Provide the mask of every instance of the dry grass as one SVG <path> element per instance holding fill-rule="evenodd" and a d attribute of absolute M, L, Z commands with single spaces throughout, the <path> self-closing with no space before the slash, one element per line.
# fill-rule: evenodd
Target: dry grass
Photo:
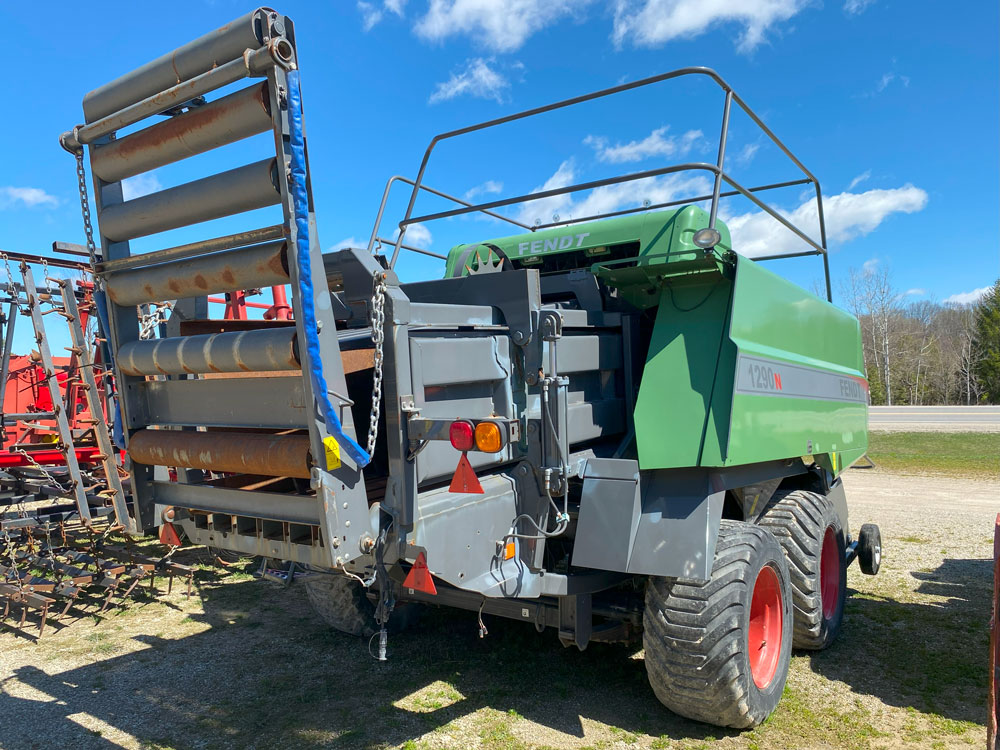
<path fill-rule="evenodd" d="M 990 579 L 990 537 L 997 484 L 892 477 L 858 472 L 849 477 L 853 528 L 870 519 L 882 524 L 886 553 L 882 576 L 871 578 L 850 569 L 847 619 L 840 639 L 828 652 L 795 655 L 785 696 L 775 716 L 753 732 L 735 733 L 683 720 L 663 709 L 648 688 L 640 650 L 595 645 L 582 652 L 560 648 L 553 632 L 537 635 L 531 626 L 491 619 L 489 637 L 479 640 L 474 614 L 429 609 L 413 631 L 390 638 L 390 660 L 382 665 L 369 657 L 365 643 L 329 632 L 314 618 L 301 591 L 257 581 L 242 572 L 198 573 L 197 595 L 141 599 L 100 622 L 86 617 L 35 642 L 0 630 L 0 747 L 12 750 L 36 747 L 111 748 L 470 748 L 685 748 L 884 747 L 967 748 L 983 744 Z"/>

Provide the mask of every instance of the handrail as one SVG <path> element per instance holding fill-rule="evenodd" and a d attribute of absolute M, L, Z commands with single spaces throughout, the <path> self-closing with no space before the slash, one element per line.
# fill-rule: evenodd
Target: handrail
<path fill-rule="evenodd" d="M 382 197 L 367 249 L 369 253 L 373 252 L 387 202 L 392 186 L 398 181 L 414 186 L 416 182 L 400 175 L 395 175 L 388 180 Z M 466 206 L 473 206 L 469 202 L 422 184 L 421 189 L 456 203 Z M 482 211 L 487 215 L 512 224 L 531 231 L 531 227 L 508 217 L 488 211 Z M 437 257 L 442 257 L 428 251 L 416 250 Z M 399 244 L 404 249 L 414 250 L 404 245 Z M 387 241 L 386 244 L 395 244 L 394 241 Z"/>
<path fill-rule="evenodd" d="M 815 249 L 811 254 L 823 255 L 827 297 L 832 302 L 825 221 L 820 185 L 816 178 L 717 72 L 707 67 L 686 67 L 680 69 L 544 105 L 436 135 L 431 140 L 422 158 L 403 219 L 399 224 L 399 230 L 390 266 L 394 266 L 400 251 L 406 227 L 414 223 L 490 209 L 602 186 L 687 170 L 709 170 L 714 176 L 709 226 L 714 228 L 717 219 L 722 181 L 727 183 Z M 434 148 L 442 141 L 634 89 L 689 75 L 703 75 L 714 81 L 725 93 L 725 100 L 717 161 L 715 165 L 696 163 L 634 173 L 623 177 L 609 178 L 503 200 L 470 205 L 463 201 L 464 208 L 412 218 L 417 195 L 421 189 L 426 168 Z M 753 195 L 750 189 L 743 188 L 724 172 L 725 152 L 732 106 L 734 101 L 803 174 L 815 187 L 820 235 L 819 242 L 815 241 Z"/>

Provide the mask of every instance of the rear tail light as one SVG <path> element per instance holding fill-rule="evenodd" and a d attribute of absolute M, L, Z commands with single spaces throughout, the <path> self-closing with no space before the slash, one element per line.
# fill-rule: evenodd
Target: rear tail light
<path fill-rule="evenodd" d="M 503 446 L 503 438 L 499 426 L 493 422 L 481 422 L 475 426 L 475 442 L 478 450 L 489 453 L 496 453 L 502 450 Z"/>
<path fill-rule="evenodd" d="M 451 424 L 449 430 L 449 438 L 451 443 L 454 448 L 460 451 L 467 451 L 475 449 L 476 445 L 473 423 L 466 421 L 456 421 Z"/>

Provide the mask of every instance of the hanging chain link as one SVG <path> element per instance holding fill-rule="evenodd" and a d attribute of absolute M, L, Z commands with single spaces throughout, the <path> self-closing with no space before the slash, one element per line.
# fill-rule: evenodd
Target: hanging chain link
<path fill-rule="evenodd" d="M 382 396 L 383 371 L 384 359 L 384 325 L 385 321 L 384 306 L 386 287 L 384 272 L 379 271 L 374 274 L 373 294 L 371 300 L 371 314 L 372 338 L 374 345 L 374 360 L 372 402 L 368 434 L 367 451 L 369 455 L 373 457 L 377 438 Z"/>
<path fill-rule="evenodd" d="M 15 447 L 12 451 L 21 455 L 25 458 L 48 480 L 50 488 L 55 489 L 62 493 L 67 491 L 58 481 L 55 477 L 51 474 L 40 464 L 23 448 Z"/>
<path fill-rule="evenodd" d="M 152 303 L 149 307 L 144 306 L 139 308 L 140 324 L 140 339 L 150 339 L 156 337 L 158 326 L 168 321 L 170 312 L 172 311 L 175 302 L 171 301 L 159 303 Z"/>
<path fill-rule="evenodd" d="M 92 269 L 96 270 L 97 258 L 97 252 L 92 223 L 84 162 L 83 147 L 79 151 L 75 152 L 81 209 L 86 237 L 86 244 L 91 263 Z M 95 276 L 95 281 L 99 281 L 99 277 Z"/>

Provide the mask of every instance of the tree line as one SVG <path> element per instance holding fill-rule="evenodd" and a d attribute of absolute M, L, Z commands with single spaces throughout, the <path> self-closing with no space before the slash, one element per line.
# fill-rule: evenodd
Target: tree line
<path fill-rule="evenodd" d="M 889 268 L 877 266 L 852 270 L 840 291 L 848 309 L 858 317 L 861 325 L 865 364 L 871 392 L 871 403 L 875 405 L 951 405 L 1000 404 L 1000 278 L 980 300 L 969 304 L 937 303 L 927 300 L 906 303 L 906 295 L 894 286 Z"/>

